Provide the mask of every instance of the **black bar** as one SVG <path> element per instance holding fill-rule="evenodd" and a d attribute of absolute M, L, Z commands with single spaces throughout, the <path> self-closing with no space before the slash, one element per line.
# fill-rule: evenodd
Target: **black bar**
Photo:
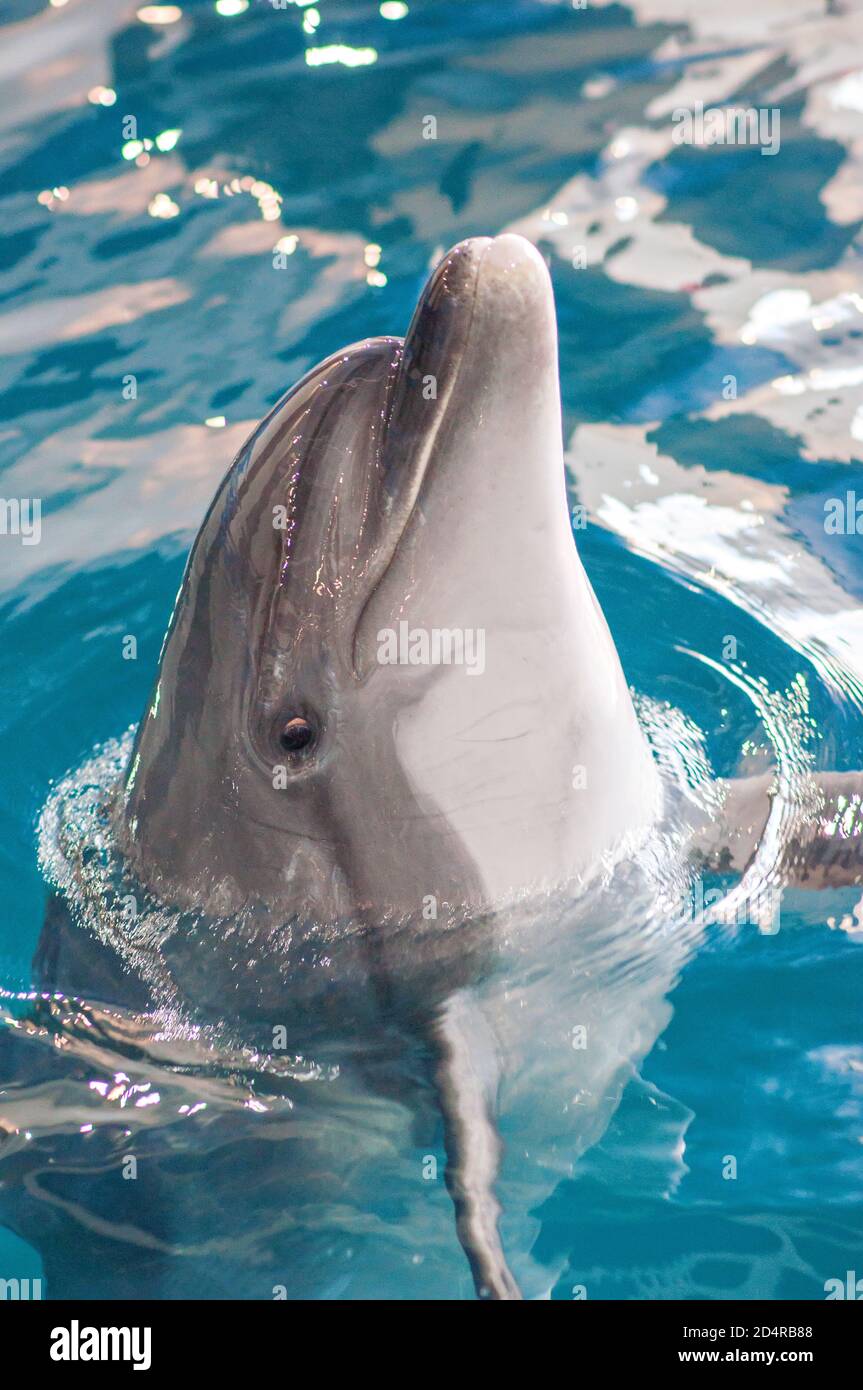
<path fill-rule="evenodd" d="M 14 1346 L 25 1348 L 27 1369 L 61 1383 L 80 1370 L 96 1376 L 103 1365 L 112 1373 L 132 1371 L 136 1358 L 144 1375 L 191 1371 L 224 1377 L 229 1369 L 257 1376 L 265 1356 L 272 1376 L 282 1353 L 294 1348 L 281 1367 L 287 1379 L 297 1376 L 302 1347 L 313 1364 L 321 1357 L 330 1376 L 341 1353 L 351 1374 L 358 1374 L 357 1354 L 370 1374 L 407 1335 L 420 1358 L 413 1373 L 426 1377 L 436 1356 L 444 1366 L 457 1347 L 449 1338 L 482 1329 L 482 1361 L 506 1360 L 519 1346 L 540 1375 L 548 1354 L 563 1357 L 581 1379 L 586 1364 L 600 1365 L 608 1375 L 631 1369 L 663 1372 L 669 1368 L 758 1366 L 765 1372 L 800 1365 L 819 1376 L 855 1365 L 863 1326 L 855 1298 L 823 1301 L 649 1302 L 580 1301 L 537 1304 L 532 1314 L 516 1310 L 496 1315 L 488 1309 L 472 1314 L 469 1305 L 386 1303 L 207 1302 L 95 1302 L 7 1301 L 0 1303 L 3 1361 Z M 102 1328 L 118 1330 L 104 1338 L 105 1360 L 86 1359 L 91 1348 L 103 1352 Z M 66 1360 L 52 1358 L 52 1349 L 69 1354 Z M 401 1380 L 409 1370 L 402 1364 Z"/>

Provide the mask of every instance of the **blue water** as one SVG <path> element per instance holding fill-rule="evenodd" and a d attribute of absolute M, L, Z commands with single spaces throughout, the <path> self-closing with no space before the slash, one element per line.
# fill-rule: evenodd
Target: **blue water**
<path fill-rule="evenodd" d="M 251 426 L 301 373 L 332 350 L 370 334 L 402 333 L 434 257 L 461 237 L 515 228 L 536 239 L 548 256 L 559 314 L 562 382 L 572 501 L 588 510 L 577 540 L 634 689 L 681 712 L 701 731 L 716 775 L 803 738 L 818 768 L 863 769 L 863 554 L 860 536 L 825 531 L 824 501 L 863 487 L 863 279 L 861 270 L 863 79 L 849 63 L 863 26 L 847 16 L 821 21 L 818 71 L 806 67 L 815 20 L 766 3 L 759 18 L 708 17 L 677 4 L 641 6 L 411 1 L 406 15 L 387 20 L 366 0 L 323 0 L 316 8 L 255 2 L 234 16 L 193 0 L 171 24 L 144 23 L 122 5 L 71 0 L 59 8 L 15 0 L 2 7 L 0 42 L 10 74 L 0 141 L 0 449 L 4 496 L 43 498 L 41 543 L 0 536 L 3 659 L 0 695 L 0 983 L 20 1019 L 48 891 L 37 864 L 36 825 L 52 784 L 140 717 L 189 544 L 219 478 Z M 778 933 L 709 932 L 668 988 L 673 1013 L 625 1088 L 619 1106 L 568 1175 L 529 1186 L 530 1254 L 560 1298 L 585 1285 L 590 1298 L 824 1297 L 824 1281 L 863 1267 L 863 887 L 788 892 Z M 782 109 L 782 148 L 678 146 L 670 138 L 670 110 L 700 98 Z M 0 1116 L 12 1098 L 60 1166 L 73 1171 L 83 1146 L 41 1055 L 30 1073 L 0 1075 Z M 33 1245 L 0 1229 L 0 1278 L 36 1276 L 42 1266 Z M 805 690 L 805 740 L 784 705 L 768 718 L 760 693 L 782 698 L 797 680 Z M 43 1219 L 71 1258 L 79 1228 L 53 1203 Z M 309 64 L 306 52 L 335 44 L 373 61 Z M 403 1273 L 381 1247 L 378 1292 L 398 1297 Z M 405 1220 L 397 1190 L 371 1196 L 382 1222 Z M 440 1257 L 456 1281 L 444 1289 L 470 1295 L 457 1248 Z M 358 1286 L 334 1264 L 322 1293 L 350 1297 Z M 0 1142 L 0 1198 L 21 1172 L 20 1150 L 4 1165 Z M 353 1230 L 374 1285 L 375 1240 Z M 278 270 L 271 249 L 283 236 L 295 239 Z M 182 1241 L 185 1208 L 179 1195 L 171 1237 Z M 511 1187 L 518 1191 L 519 1155 L 508 1145 Z M 123 659 L 125 635 L 137 637 L 137 659 Z M 737 654 L 723 667 L 723 642 L 731 634 Z M 137 147 L 122 129 L 128 115 L 137 121 Z M 430 115 L 438 138 L 421 138 Z"/>

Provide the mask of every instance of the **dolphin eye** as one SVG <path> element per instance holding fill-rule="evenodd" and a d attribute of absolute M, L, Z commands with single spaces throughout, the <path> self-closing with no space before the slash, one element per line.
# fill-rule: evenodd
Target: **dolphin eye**
<path fill-rule="evenodd" d="M 280 745 L 287 752 L 298 752 L 307 748 L 312 744 L 315 738 L 315 729 L 305 718 L 297 716 L 288 720 L 283 727 L 279 736 Z"/>

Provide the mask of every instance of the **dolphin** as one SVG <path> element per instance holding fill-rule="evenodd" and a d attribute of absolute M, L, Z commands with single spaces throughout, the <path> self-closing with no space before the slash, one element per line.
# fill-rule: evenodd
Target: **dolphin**
<path fill-rule="evenodd" d="M 460 1237 L 482 1297 L 518 1297 L 498 1239 L 493 1186 L 500 1148 L 491 1119 L 495 1081 L 492 1051 L 464 993 L 493 949 L 496 916 L 504 905 L 584 879 L 654 824 L 662 800 L 658 774 L 640 729 L 614 644 L 575 547 L 565 486 L 555 310 L 550 278 L 541 254 L 519 235 L 465 240 L 442 258 L 425 288 L 405 338 L 369 338 L 328 358 L 304 377 L 261 422 L 223 480 L 193 547 L 114 815 L 118 846 L 138 881 L 160 901 L 239 924 L 229 967 L 220 971 L 211 950 L 176 942 L 171 967 L 189 1003 L 295 1019 L 301 1037 L 316 1009 L 354 1017 L 368 995 L 410 1015 L 431 1046 Z M 237 979 L 236 957 L 252 941 L 265 962 L 254 979 Z"/>
<path fill-rule="evenodd" d="M 370 1086 L 387 1094 L 393 1032 L 414 1039 L 421 1056 L 419 1089 L 431 1092 L 442 1119 L 457 1232 L 481 1299 L 516 1299 L 522 1295 L 504 1254 L 496 1192 L 502 1148 L 495 1121 L 502 1043 L 474 998 L 517 914 L 531 922 L 557 897 L 571 899 L 638 853 L 664 814 L 667 791 L 637 715 L 612 637 L 577 552 L 566 497 L 554 301 L 545 261 L 529 241 L 509 234 L 463 241 L 440 260 L 424 290 L 406 336 L 367 339 L 335 354 L 308 373 L 259 424 L 220 485 L 191 552 L 164 643 L 155 686 L 106 814 L 127 882 L 149 902 L 170 906 L 179 924 L 159 942 L 160 986 L 196 1020 L 233 1018 L 249 1029 L 279 1025 L 298 1052 L 325 1036 L 364 1037 Z M 36 962 L 41 984 L 144 1005 L 155 976 L 116 979 L 114 952 L 65 929 L 63 914 L 49 910 Z M 674 975 L 672 964 L 642 993 L 621 994 L 606 1055 L 594 1054 L 581 1089 L 597 1096 L 619 1094 L 620 1061 L 647 1050 L 666 1016 L 657 1002 Z M 746 824 L 724 860 L 744 870 L 771 814 L 768 782 L 731 797 L 731 822 Z M 694 842 L 706 863 L 717 850 L 713 824 Z"/>

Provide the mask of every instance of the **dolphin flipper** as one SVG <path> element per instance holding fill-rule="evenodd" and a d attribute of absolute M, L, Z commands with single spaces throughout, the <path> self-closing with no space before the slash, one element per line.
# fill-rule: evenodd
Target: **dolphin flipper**
<path fill-rule="evenodd" d="M 444 1122 L 447 1159 L 446 1182 L 455 1206 L 457 1232 L 471 1268 L 478 1296 L 488 1300 L 518 1300 L 523 1297 L 505 1259 L 498 1229 L 499 1205 L 494 1193 L 502 1146 L 493 1117 L 498 1081 L 497 1050 L 492 1032 L 479 1007 L 466 991 L 459 991 L 448 998 L 433 1029 L 433 1042 L 437 1058 L 435 1077 Z"/>
<path fill-rule="evenodd" d="M 772 816 L 776 821 L 780 870 L 785 886 L 803 888 L 858 886 L 863 882 L 863 771 L 817 772 L 788 791 L 778 789 L 774 773 L 730 780 L 725 787 L 725 799 L 721 816 L 698 832 L 693 847 L 695 858 L 709 868 L 742 873 L 752 864 Z M 773 804 L 777 796 L 782 803 L 774 816 Z"/>

